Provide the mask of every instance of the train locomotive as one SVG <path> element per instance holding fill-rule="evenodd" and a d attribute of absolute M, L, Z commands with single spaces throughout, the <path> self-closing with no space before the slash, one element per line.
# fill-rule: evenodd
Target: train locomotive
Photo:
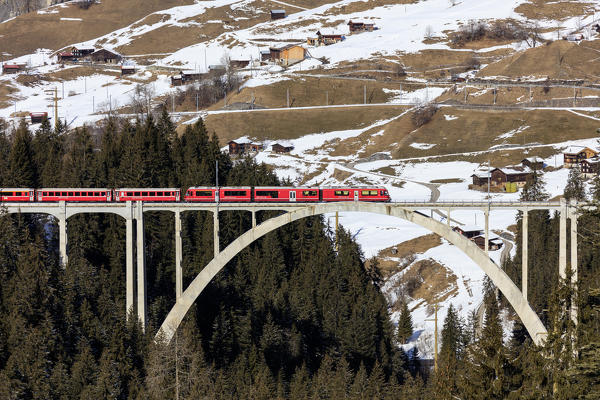
<path fill-rule="evenodd" d="M 381 202 L 387 202 L 391 200 L 388 191 L 383 187 L 370 186 L 350 187 L 241 187 L 189 187 L 182 198 L 180 189 L 174 188 L 123 188 L 119 189 L 97 188 L 43 188 L 39 189 L 23 188 L 0 188 L 0 202 L 74 202 L 115 203 L 131 201 L 156 202 L 218 203 L 255 203 L 318 202 L 358 201 Z"/>

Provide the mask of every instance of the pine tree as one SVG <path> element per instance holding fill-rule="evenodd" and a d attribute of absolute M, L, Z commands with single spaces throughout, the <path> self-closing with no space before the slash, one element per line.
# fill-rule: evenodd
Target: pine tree
<path fill-rule="evenodd" d="M 434 392 L 438 398 L 450 398 L 457 393 L 457 377 L 465 349 L 465 337 L 463 324 L 451 303 L 448 309 L 442 330 L 441 337 L 442 343 L 438 358 L 438 368 L 434 377 Z"/>
<path fill-rule="evenodd" d="M 526 184 L 523 189 L 520 197 L 521 201 L 542 201 L 547 200 L 549 196 L 545 189 L 545 183 L 542 177 L 539 172 L 535 171 L 528 177 Z"/>
<path fill-rule="evenodd" d="M 23 120 L 14 134 L 13 142 L 9 157 L 9 167 L 10 173 L 8 177 L 10 186 L 32 188 L 37 187 L 37 179 L 38 175 L 35 163 L 33 157 L 32 143 L 32 138 L 27 126 Z"/>
<path fill-rule="evenodd" d="M 400 314 L 398 324 L 396 337 L 399 343 L 402 344 L 406 343 L 413 333 L 412 318 L 409 310 L 406 301 L 402 301 Z"/>
<path fill-rule="evenodd" d="M 574 167 L 570 169 L 568 178 L 567 183 L 564 190 L 564 195 L 565 199 L 569 200 L 574 199 L 572 200 L 582 201 L 586 200 L 586 191 L 584 179 L 580 169 L 578 166 L 574 166 Z"/>

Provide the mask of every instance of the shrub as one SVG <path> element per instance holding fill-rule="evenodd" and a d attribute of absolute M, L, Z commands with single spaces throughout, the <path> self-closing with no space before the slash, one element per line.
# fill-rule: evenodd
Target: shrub
<path fill-rule="evenodd" d="M 430 122 L 433 117 L 439 108 L 435 105 L 430 103 L 419 107 L 413 112 L 411 116 L 411 120 L 414 126 L 418 128 Z"/>

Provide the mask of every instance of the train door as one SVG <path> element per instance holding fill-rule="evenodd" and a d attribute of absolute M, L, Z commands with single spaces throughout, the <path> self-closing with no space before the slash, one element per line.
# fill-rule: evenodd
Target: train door
<path fill-rule="evenodd" d="M 29 201 L 33 202 L 35 201 L 34 198 L 34 191 L 32 190 L 30 191 L 29 192 Z"/>
<path fill-rule="evenodd" d="M 359 201 L 359 190 L 354 190 L 354 201 Z"/>
<path fill-rule="evenodd" d="M 219 191 L 221 190 L 217 189 L 215 191 L 215 202 L 218 203 L 219 201 Z"/>
<path fill-rule="evenodd" d="M 289 193 L 289 201 L 292 202 L 296 202 L 296 191 L 294 190 L 290 190 Z"/>

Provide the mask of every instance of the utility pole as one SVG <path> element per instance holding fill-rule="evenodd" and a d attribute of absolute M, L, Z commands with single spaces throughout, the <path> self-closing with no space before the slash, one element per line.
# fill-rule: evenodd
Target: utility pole
<path fill-rule="evenodd" d="M 488 202 L 490 198 L 490 190 L 491 172 L 491 162 L 488 158 L 488 189 L 487 187 L 488 195 Z"/>
<path fill-rule="evenodd" d="M 363 104 L 366 104 L 366 85 L 363 85 Z"/>
<path fill-rule="evenodd" d="M 336 238 L 335 243 L 335 247 L 336 253 L 339 249 L 339 233 L 338 235 L 339 229 L 339 212 L 336 211 L 336 215 L 335 219 L 336 223 L 335 232 Z"/>
<path fill-rule="evenodd" d="M 438 367 L 438 311 L 439 307 L 437 303 L 435 304 L 434 305 L 434 319 L 426 319 L 426 321 L 434 321 L 434 371 L 436 371 L 437 373 Z"/>
<path fill-rule="evenodd" d="M 326 91 L 326 107 L 328 104 L 328 91 Z"/>
<path fill-rule="evenodd" d="M 290 106 L 289 95 L 289 86 L 286 91 L 287 95 L 287 108 L 291 107 Z"/>

